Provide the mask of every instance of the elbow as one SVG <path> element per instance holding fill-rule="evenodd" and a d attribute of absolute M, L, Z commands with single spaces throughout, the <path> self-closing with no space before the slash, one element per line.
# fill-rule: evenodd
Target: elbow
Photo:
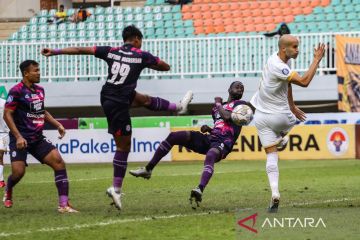
<path fill-rule="evenodd" d="M 169 71 L 171 69 L 170 65 L 166 64 L 166 66 L 164 66 L 164 71 Z"/>

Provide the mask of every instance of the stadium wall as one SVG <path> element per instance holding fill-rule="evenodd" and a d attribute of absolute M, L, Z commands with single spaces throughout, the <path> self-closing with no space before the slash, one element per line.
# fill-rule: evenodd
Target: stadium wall
<path fill-rule="evenodd" d="M 239 80 L 243 82 L 245 89 L 243 99 L 249 101 L 259 86 L 260 77 L 249 77 L 245 78 L 214 78 L 192 79 L 159 79 L 143 80 L 139 81 L 137 89 L 139 92 L 146 93 L 150 95 L 162 97 L 176 102 L 183 97 L 183 94 L 188 90 L 194 91 L 194 98 L 192 103 L 197 104 L 205 104 L 212 103 L 215 96 L 220 96 L 227 99 L 227 90 L 231 82 L 235 80 Z M 104 82 L 100 81 L 90 81 L 86 82 L 65 82 L 41 83 L 46 92 L 46 106 L 51 108 L 66 107 L 89 107 L 100 106 L 100 91 Z M 316 76 L 308 88 L 302 88 L 295 85 L 293 89 L 295 101 L 337 101 L 338 97 L 337 86 L 337 80 L 336 75 L 325 75 L 323 76 Z M 0 87 L 4 85 L 7 92 L 15 83 L 0 83 Z"/>

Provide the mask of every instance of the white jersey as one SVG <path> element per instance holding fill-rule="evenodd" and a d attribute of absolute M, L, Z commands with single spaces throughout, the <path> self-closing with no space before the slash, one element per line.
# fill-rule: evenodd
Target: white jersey
<path fill-rule="evenodd" d="M 291 70 L 288 63 L 284 63 L 279 57 L 276 52 L 269 57 L 265 66 L 262 73 L 262 79 L 258 90 L 252 98 L 250 102 L 256 109 L 262 112 L 267 113 L 291 113 L 291 111 L 288 102 L 288 84 L 292 77 L 295 72 Z"/>
<path fill-rule="evenodd" d="M 0 134 L 3 133 L 8 133 L 9 131 L 9 129 L 6 124 L 4 120 L 3 119 L 4 112 L 5 106 L 6 101 L 4 99 L 0 98 Z"/>

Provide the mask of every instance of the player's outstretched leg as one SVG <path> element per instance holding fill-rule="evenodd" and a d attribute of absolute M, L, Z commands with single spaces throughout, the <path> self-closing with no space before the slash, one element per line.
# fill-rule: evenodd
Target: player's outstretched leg
<path fill-rule="evenodd" d="M 178 103 L 172 103 L 165 99 L 157 97 L 153 97 L 143 94 L 136 92 L 134 99 L 132 103 L 132 107 L 145 107 L 150 110 L 155 111 L 167 111 L 176 112 L 180 115 L 187 113 L 189 103 L 190 103 L 193 98 L 193 94 L 192 91 L 188 91 L 184 96 L 182 100 Z"/>
<path fill-rule="evenodd" d="M 267 153 L 267 157 L 266 170 L 268 177 L 272 193 L 270 205 L 267 212 L 276 213 L 278 210 L 280 199 L 280 195 L 278 186 L 279 184 L 279 179 L 278 158 L 278 154 L 275 150 L 275 152 L 271 152 Z"/>
<path fill-rule="evenodd" d="M 216 161 L 220 159 L 220 151 L 216 148 L 211 148 L 207 153 L 205 158 L 203 171 L 199 185 L 195 188 L 191 190 L 189 199 L 193 209 L 200 206 L 200 202 L 202 201 L 202 195 L 205 188 L 209 182 L 213 174 L 214 170 L 214 165 Z"/>
<path fill-rule="evenodd" d="M 163 141 L 161 143 L 157 149 L 153 157 L 149 163 L 144 167 L 134 170 L 130 170 L 129 173 L 134 176 L 137 177 L 141 177 L 145 179 L 150 179 L 152 172 L 152 171 L 158 163 L 164 156 L 168 154 L 168 153 L 174 145 L 185 145 L 190 139 L 190 132 L 186 131 L 179 131 L 177 132 L 173 132 L 169 134 L 167 138 Z"/>
<path fill-rule="evenodd" d="M 114 157 L 113 162 L 113 167 L 114 171 L 113 178 L 113 186 L 109 187 L 106 192 L 109 197 L 113 199 L 113 203 L 118 210 L 121 210 L 122 206 L 121 199 L 121 190 L 127 167 L 127 161 L 129 152 L 117 150 Z"/>

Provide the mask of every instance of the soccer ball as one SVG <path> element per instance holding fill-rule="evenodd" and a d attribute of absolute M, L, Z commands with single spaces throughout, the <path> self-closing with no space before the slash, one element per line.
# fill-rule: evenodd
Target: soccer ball
<path fill-rule="evenodd" d="M 253 112 L 251 108 L 247 105 L 243 104 L 236 106 L 233 110 L 231 114 L 231 118 L 233 123 L 239 126 L 241 126 L 248 125 L 251 121 L 253 118 Z"/>

